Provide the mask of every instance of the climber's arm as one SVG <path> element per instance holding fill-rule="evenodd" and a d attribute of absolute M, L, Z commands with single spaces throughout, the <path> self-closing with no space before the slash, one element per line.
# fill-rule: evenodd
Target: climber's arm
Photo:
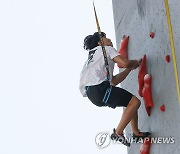
<path fill-rule="evenodd" d="M 111 85 L 115 86 L 122 82 L 128 75 L 131 71 L 131 69 L 127 68 L 122 72 L 118 73 L 117 75 L 113 76 L 111 81 Z"/>
<path fill-rule="evenodd" d="M 123 67 L 126 68 L 136 69 L 139 65 L 141 61 L 142 60 L 128 60 L 124 58 L 120 55 L 119 55 L 113 58 L 113 60 L 114 62 L 119 64 Z"/>

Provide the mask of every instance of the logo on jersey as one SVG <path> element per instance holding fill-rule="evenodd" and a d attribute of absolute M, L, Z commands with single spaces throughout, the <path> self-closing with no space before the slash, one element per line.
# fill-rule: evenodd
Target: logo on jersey
<path fill-rule="evenodd" d="M 87 65 L 92 62 L 93 62 L 93 57 L 95 53 L 96 50 L 93 50 L 89 51 L 88 59 L 87 64 Z"/>

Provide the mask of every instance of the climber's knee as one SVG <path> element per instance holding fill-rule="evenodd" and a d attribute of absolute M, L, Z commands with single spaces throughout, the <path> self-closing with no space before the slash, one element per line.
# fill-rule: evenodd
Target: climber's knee
<path fill-rule="evenodd" d="M 141 101 L 135 96 L 133 96 L 129 104 L 132 104 L 134 107 L 139 108 L 141 104 Z"/>

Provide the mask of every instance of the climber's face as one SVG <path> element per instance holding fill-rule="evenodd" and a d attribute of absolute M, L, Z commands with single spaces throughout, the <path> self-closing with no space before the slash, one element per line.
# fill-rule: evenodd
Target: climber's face
<path fill-rule="evenodd" d="M 113 47 L 113 45 L 110 39 L 105 37 L 104 35 L 103 40 L 103 42 L 105 46 L 109 46 Z M 99 40 L 98 45 L 102 45 L 101 44 Z"/>

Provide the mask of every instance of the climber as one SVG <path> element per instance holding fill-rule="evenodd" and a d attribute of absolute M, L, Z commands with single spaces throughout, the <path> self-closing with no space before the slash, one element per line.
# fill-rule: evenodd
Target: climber
<path fill-rule="evenodd" d="M 101 36 L 97 31 L 92 35 L 88 35 L 84 40 L 84 49 L 89 52 L 88 59 L 85 64 L 81 73 L 80 82 L 79 87 L 80 91 L 84 97 L 88 97 L 91 102 L 95 105 L 99 107 L 103 107 L 107 106 L 111 108 L 122 107 L 127 107 L 124 111 L 121 119 L 116 129 L 114 129 L 110 139 L 114 140 L 119 141 L 125 145 L 130 146 L 123 134 L 123 132 L 128 123 L 130 122 L 133 134 L 133 138 L 145 138 L 151 134 L 148 132 L 140 132 L 138 128 L 138 109 L 140 106 L 140 100 L 135 96 L 129 92 L 123 89 L 115 86 L 120 83 L 127 77 L 130 72 L 138 67 L 141 62 L 141 59 L 137 60 L 127 60 L 122 57 L 113 46 L 113 45 L 110 39 L 106 38 L 106 34 L 103 32 L 101 32 Z M 116 62 L 126 69 L 117 75 L 113 76 L 114 65 Z M 105 58 L 104 60 L 100 39 L 101 41 L 101 37 L 104 44 L 105 50 L 106 50 L 107 58 L 108 63 L 104 62 Z M 109 73 L 109 80 L 107 77 L 107 73 L 106 68 L 108 67 Z"/>

